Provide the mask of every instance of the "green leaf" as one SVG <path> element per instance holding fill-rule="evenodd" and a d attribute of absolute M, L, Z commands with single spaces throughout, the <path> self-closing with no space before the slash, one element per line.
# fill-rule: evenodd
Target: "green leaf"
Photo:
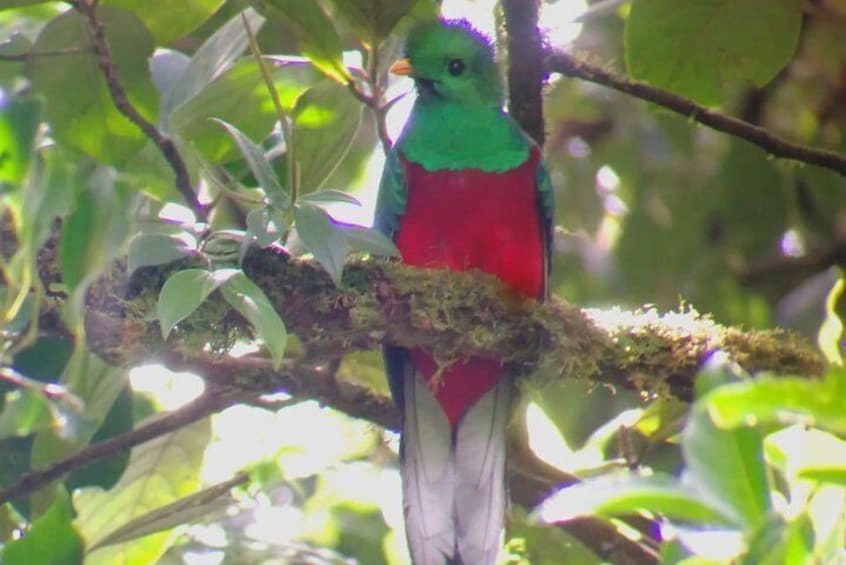
<path fill-rule="evenodd" d="M 841 436 L 846 436 L 846 369 L 839 367 L 831 367 L 823 379 L 814 380 L 803 377 L 783 377 L 763 376 L 751 381 L 729 385 L 716 390 L 708 396 L 707 409 L 716 424 L 723 428 L 732 428 L 752 423 L 768 423 L 813 425 L 830 431 Z"/>
<path fill-rule="evenodd" d="M 545 500 L 536 512 L 541 520 L 548 523 L 560 523 L 580 516 L 599 515 L 608 517 L 635 514 L 645 511 L 655 512 L 674 520 L 712 526 L 723 526 L 732 524 L 732 520 L 707 498 L 670 476 L 658 475 L 647 477 L 626 475 L 619 477 L 598 477 L 563 489 Z"/>
<path fill-rule="evenodd" d="M 710 395 L 694 404 L 682 434 L 682 451 L 686 464 L 686 472 L 692 484 L 716 507 L 734 522 L 742 525 L 747 529 L 758 526 L 768 513 L 770 506 L 768 477 L 763 454 L 762 433 L 756 428 L 720 429 L 712 422 L 707 408 Z"/>
<path fill-rule="evenodd" d="M 434 9 L 435 3 L 430 0 L 331 0 L 332 7 L 348 22 L 364 44 L 370 47 L 378 46 L 391 32 L 401 18 L 408 14 L 419 4 L 426 4 Z"/>
<path fill-rule="evenodd" d="M 77 530 L 72 524 L 72 511 L 69 499 L 63 489 L 58 489 L 59 494 L 48 510 L 33 522 L 31 527 L 22 538 L 8 543 L 0 554 L 0 561 L 5 565 L 83 565 L 83 542 Z"/>
<path fill-rule="evenodd" d="M 94 54 L 90 52 L 91 40 L 86 22 L 73 10 L 69 10 L 48 22 L 39 35 L 33 47 L 33 51 L 49 51 L 67 49 L 81 49 L 84 53 L 59 57 L 35 57 L 28 62 L 28 74 L 35 91 L 46 97 L 46 117 L 51 126 L 51 134 L 58 140 L 93 156 L 102 162 L 117 164 L 125 162 L 141 149 L 147 139 L 140 129 L 117 110 L 112 100 Z M 156 89 L 151 80 L 147 62 L 154 49 L 152 37 L 138 18 L 129 12 L 108 7 L 100 7 L 97 13 L 104 27 L 119 80 L 129 100 L 142 116 L 152 122 L 156 121 L 158 100 Z"/>
<path fill-rule="evenodd" d="M 166 339 L 177 323 L 184 319 L 196 310 L 206 299 L 211 293 L 239 271 L 235 269 L 224 269 L 213 272 L 203 269 L 186 269 L 172 274 L 164 284 L 159 296 L 157 306 L 157 312 L 161 326 L 163 338 Z"/>
<path fill-rule="evenodd" d="M 286 347 L 287 333 L 284 323 L 264 292 L 242 272 L 237 272 L 221 289 L 224 298 L 251 323 L 262 340 L 270 353 L 274 369 L 278 368 L 281 363 Z"/>
<path fill-rule="evenodd" d="M 231 18 L 223 25 L 197 49 L 178 81 L 170 92 L 170 96 L 163 100 L 162 114 L 167 117 L 176 109 L 204 90 L 212 81 L 226 70 L 243 54 L 248 44 L 248 39 L 243 27 L 242 13 L 256 33 L 264 23 L 264 18 L 251 9 L 247 9 Z"/>
<path fill-rule="evenodd" d="M 196 28 L 216 12 L 225 0 L 194 0 L 178 2 L 151 2 L 147 0 L 104 0 L 102 4 L 109 5 L 132 12 L 142 20 L 145 25 L 155 38 L 157 45 L 166 45 L 181 37 Z"/>
<path fill-rule="evenodd" d="M 298 200 L 302 203 L 315 204 L 319 205 L 335 203 L 346 203 L 361 207 L 361 202 L 353 196 L 345 192 L 333 189 L 324 189 L 304 195 Z"/>
<path fill-rule="evenodd" d="M 142 233 L 133 238 L 129 246 L 127 262 L 127 276 L 131 276 L 138 268 L 149 266 L 161 265 L 190 256 L 195 250 L 196 245 L 189 245 L 183 238 L 157 233 Z"/>
<path fill-rule="evenodd" d="M 117 484 L 107 492 L 97 488 L 88 488 L 76 491 L 73 501 L 78 513 L 75 523 L 89 547 L 97 548 L 117 530 L 129 522 L 154 510 L 172 503 L 193 492 L 199 485 L 199 475 L 205 449 L 211 436 L 210 422 L 207 418 L 179 430 L 152 440 L 133 449 L 127 469 Z M 86 565 L 110 565 L 114 563 L 155 563 L 167 549 L 172 540 L 168 532 L 161 532 L 132 541 L 92 550 L 86 556 Z"/>
<path fill-rule="evenodd" d="M 329 274 L 336 285 L 340 284 L 345 258 L 348 251 L 347 239 L 345 233 L 323 209 L 315 206 L 297 204 L 294 208 L 294 217 L 297 233 L 306 248 Z"/>
<path fill-rule="evenodd" d="M 0 3 L 0 10 L 14 9 L 37 4 L 45 3 L 52 0 L 2 0 Z"/>
<path fill-rule="evenodd" d="M 67 321 L 75 325 L 81 324 L 86 287 L 121 250 L 131 224 L 128 197 L 125 186 L 115 183 L 115 170 L 109 167 L 101 166 L 91 175 L 88 188 L 78 196 L 75 209 L 66 219 L 59 239 L 59 256 L 62 273 L 62 280 L 71 296 L 66 306 Z"/>
<path fill-rule="evenodd" d="M 333 23 L 315 0 L 250 0 L 251 4 L 268 17 L 280 19 L 292 28 L 298 39 L 300 50 L 318 69 L 342 84 L 346 84 L 351 78 L 343 64 L 341 42 Z"/>
<path fill-rule="evenodd" d="M 700 0 L 696 2 L 679 2 L 675 0 L 640 0 L 633 2 L 625 33 L 626 60 L 629 74 L 634 78 L 694 99 L 709 106 L 721 103 L 721 91 L 724 84 L 739 81 L 750 81 L 757 86 L 765 85 L 789 62 L 797 46 L 802 17 L 803 0 L 773 0 L 763 3 L 759 0 Z"/>
<path fill-rule="evenodd" d="M 283 202 L 282 210 L 287 209 L 288 205 L 287 192 L 282 187 L 270 162 L 265 155 L 263 149 L 236 127 L 220 119 L 212 120 L 224 127 L 235 142 L 254 176 L 267 195 L 275 195 L 274 202 Z"/>
<path fill-rule="evenodd" d="M 381 232 L 373 228 L 350 225 L 344 228 L 348 243 L 351 248 L 369 254 L 386 257 L 400 257 L 400 253 L 393 241 Z"/>
<path fill-rule="evenodd" d="M 4 102 L 0 108 L 0 154 L 0 192 L 3 192 L 4 185 L 18 185 L 23 179 L 29 168 L 30 159 L 34 152 L 32 147 L 34 142 L 36 129 L 40 120 L 41 106 L 37 100 L 22 100 L 14 98 Z"/>
<path fill-rule="evenodd" d="M 300 187 L 303 194 L 318 190 L 347 153 L 360 123 L 362 105 L 352 97 L 346 88 L 330 80 L 325 80 L 310 89 L 299 98 L 293 112 L 293 140 L 300 176 Z"/>
<path fill-rule="evenodd" d="M 204 518 L 221 512 L 234 503 L 233 499 L 230 495 L 230 491 L 235 487 L 246 482 L 250 478 L 245 474 L 240 474 L 230 480 L 208 487 L 200 491 L 158 508 L 131 520 L 115 530 L 99 541 L 96 547 L 91 547 L 90 551 L 105 546 L 125 542 Z"/>
<path fill-rule="evenodd" d="M 83 345 L 78 345 L 74 350 L 63 370 L 60 381 L 67 389 L 79 399 L 79 403 L 84 407 L 84 412 L 77 415 L 73 423 L 76 427 L 72 436 L 66 433 L 58 433 L 54 430 L 45 430 L 37 435 L 32 450 L 32 465 L 37 466 L 44 466 L 71 454 L 88 444 L 110 411 L 115 401 L 125 388 L 128 380 L 128 375 L 126 369 L 110 365 L 92 353 Z"/>
<path fill-rule="evenodd" d="M 833 365 L 843 365 L 843 358 L 842 354 L 844 339 L 844 327 L 843 320 L 846 313 L 846 280 L 842 273 L 829 291 L 826 301 L 826 314 L 818 335 L 818 344 L 827 361 Z"/>
<path fill-rule="evenodd" d="M 9 392 L 5 395 L 5 399 L 0 412 L 0 439 L 11 437 L 22 437 L 43 429 L 50 428 L 54 423 L 48 400 L 43 395 L 33 390 L 22 389 Z"/>
<path fill-rule="evenodd" d="M 252 139 L 262 139 L 271 131 L 275 118 L 275 112 L 265 87 L 259 70 L 252 59 L 242 59 L 218 76 L 202 90 L 171 113 L 168 123 L 170 130 L 189 141 L 208 159 L 214 163 L 220 163 L 239 158 L 240 153 L 232 140 L 221 133 L 219 126 L 211 122 L 210 118 L 217 118 L 233 125 Z"/>
<path fill-rule="evenodd" d="M 799 478 L 817 481 L 818 482 L 826 482 L 838 484 L 846 486 L 846 464 L 838 466 L 814 467 L 805 467 L 799 471 Z"/>

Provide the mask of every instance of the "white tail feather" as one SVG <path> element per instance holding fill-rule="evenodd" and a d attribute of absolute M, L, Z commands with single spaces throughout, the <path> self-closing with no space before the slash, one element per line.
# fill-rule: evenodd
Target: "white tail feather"
<path fill-rule="evenodd" d="M 506 492 L 504 481 L 506 427 L 510 416 L 511 382 L 505 377 L 469 409 L 459 422 L 454 438 L 444 412 L 427 386 L 408 365 L 404 381 L 404 414 L 402 448 L 403 488 L 408 542 L 414 565 L 444 565 L 448 560 L 469 565 L 495 565 L 502 543 L 503 521 L 506 503 Z"/>
<path fill-rule="evenodd" d="M 511 381 L 504 377 L 497 385 L 470 408 L 459 423 L 454 447 L 455 485 L 454 503 L 457 526 L 457 548 L 463 562 L 467 564 L 492 565 L 496 562 L 502 543 L 503 522 L 506 506 L 506 491 L 504 480 L 506 445 L 506 428 L 510 415 Z"/>
<path fill-rule="evenodd" d="M 407 538 L 414 565 L 443 565 L 447 556 L 454 552 L 455 544 L 454 521 L 452 515 L 454 488 L 451 436 L 449 422 L 430 390 L 415 373 L 409 364 L 406 373 L 404 387 L 405 408 L 402 441 L 403 490 Z"/>

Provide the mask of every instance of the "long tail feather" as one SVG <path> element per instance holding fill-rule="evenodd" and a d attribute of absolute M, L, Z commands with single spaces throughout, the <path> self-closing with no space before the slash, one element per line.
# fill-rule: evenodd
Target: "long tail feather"
<path fill-rule="evenodd" d="M 406 525 L 406 533 L 414 565 L 443 565 L 448 557 L 453 554 L 455 546 L 455 527 L 452 515 L 454 488 L 451 433 L 449 423 L 442 409 L 428 388 L 408 363 L 404 380 L 404 401 L 405 405 L 402 440 L 401 457 Z"/>
<path fill-rule="evenodd" d="M 497 385 L 468 410 L 460 422 L 456 434 L 454 450 L 455 484 L 454 504 L 457 527 L 457 548 L 463 562 L 469 564 L 492 565 L 496 562 L 502 543 L 503 522 L 506 506 L 506 491 L 504 480 L 506 441 L 506 427 L 510 416 L 511 380 L 503 377 Z"/>
<path fill-rule="evenodd" d="M 494 565 L 500 550 L 506 499 L 504 480 L 506 425 L 510 414 L 511 380 L 505 377 L 464 414 L 453 432 L 443 410 L 430 390 L 409 363 L 406 367 L 403 386 L 404 415 L 401 458 L 407 535 L 413 563 L 417 565 Z"/>

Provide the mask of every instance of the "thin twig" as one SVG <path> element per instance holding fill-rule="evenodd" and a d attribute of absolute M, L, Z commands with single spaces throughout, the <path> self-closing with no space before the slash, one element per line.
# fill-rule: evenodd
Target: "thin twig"
<path fill-rule="evenodd" d="M 208 209 L 199 202 L 191 184 L 190 176 L 186 165 L 173 141 L 162 133 L 132 105 L 121 83 L 113 60 L 103 24 L 99 19 L 96 12 L 96 2 L 85 0 L 66 0 L 66 2 L 79 12 L 85 19 L 91 35 L 98 65 L 105 78 L 112 99 L 117 109 L 134 124 L 155 144 L 169 164 L 175 175 L 175 186 L 186 202 L 194 211 L 200 221 L 207 220 Z"/>
<path fill-rule="evenodd" d="M 846 155 L 831 151 L 794 143 L 769 132 L 765 129 L 742 120 L 705 107 L 690 100 L 640 82 L 629 80 L 579 60 L 571 55 L 556 51 L 547 54 L 546 70 L 600 84 L 665 108 L 714 129 L 748 141 L 758 146 L 771 155 L 822 167 L 846 176 Z"/>
<path fill-rule="evenodd" d="M 236 402 L 235 398 L 225 395 L 206 393 L 188 404 L 160 418 L 140 427 L 101 442 L 95 443 L 66 458 L 45 467 L 28 472 L 12 485 L 0 489 L 0 504 L 24 496 L 48 485 L 71 471 L 84 467 L 102 459 L 193 423 Z"/>
<path fill-rule="evenodd" d="M 68 48 L 43 51 L 30 51 L 21 53 L 7 54 L 0 54 L 0 61 L 17 62 L 38 58 L 44 58 L 61 56 L 87 54 L 93 52 L 93 48 Z"/>

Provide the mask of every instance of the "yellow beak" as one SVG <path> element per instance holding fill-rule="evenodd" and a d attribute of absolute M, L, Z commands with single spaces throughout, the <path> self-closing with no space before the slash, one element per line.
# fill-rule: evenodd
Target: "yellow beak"
<path fill-rule="evenodd" d="M 389 69 L 392 74 L 403 76 L 410 76 L 413 74 L 414 70 L 410 62 L 407 58 L 402 58 L 393 63 Z"/>

